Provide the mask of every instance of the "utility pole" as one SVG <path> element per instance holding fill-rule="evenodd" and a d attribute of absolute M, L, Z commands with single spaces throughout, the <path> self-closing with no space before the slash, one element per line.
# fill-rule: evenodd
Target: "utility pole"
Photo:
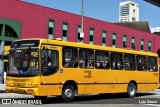
<path fill-rule="evenodd" d="M 1 41 L 0 39 L 0 57 L 1 55 L 0 60 L 0 84 L 4 83 L 3 82 L 2 77 L 3 79 L 3 74 L 2 76 L 4 69 L 4 62 L 3 58 L 4 48 L 4 41 Z"/>
<path fill-rule="evenodd" d="M 82 0 L 82 8 L 81 12 L 82 16 L 81 25 L 81 33 L 80 34 L 81 42 L 83 42 L 84 34 L 84 29 L 83 31 L 84 27 L 84 0 Z"/>

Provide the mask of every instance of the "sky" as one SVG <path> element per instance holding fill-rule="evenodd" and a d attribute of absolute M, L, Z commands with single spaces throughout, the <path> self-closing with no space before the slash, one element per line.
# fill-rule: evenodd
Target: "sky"
<path fill-rule="evenodd" d="M 118 22 L 119 20 L 119 4 L 120 2 L 129 1 L 127 0 L 84 0 L 84 14 L 85 16 L 101 20 L 109 22 Z M 81 15 L 82 0 L 22 0 L 24 1 L 40 5 L 55 9 L 62 10 L 67 12 L 71 12 L 72 13 Z M 139 6 L 140 16 L 139 21 L 148 21 L 150 27 L 152 28 L 156 27 L 160 27 L 160 7 L 158 7 L 142 0 L 131 0 L 134 2 L 139 4 Z"/>

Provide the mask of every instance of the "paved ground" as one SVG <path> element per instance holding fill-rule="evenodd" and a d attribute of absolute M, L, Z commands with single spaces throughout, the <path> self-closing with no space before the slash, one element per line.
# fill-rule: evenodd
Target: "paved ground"
<path fill-rule="evenodd" d="M 27 95 L 18 94 L 12 93 L 7 93 L 5 92 L 5 88 L 6 84 L 0 84 L 0 98 L 25 98 L 23 97 L 28 98 L 35 98 L 33 96 Z"/>

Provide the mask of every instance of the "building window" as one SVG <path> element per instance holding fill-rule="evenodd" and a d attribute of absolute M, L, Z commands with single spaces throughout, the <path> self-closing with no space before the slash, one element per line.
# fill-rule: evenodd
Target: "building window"
<path fill-rule="evenodd" d="M 90 28 L 89 33 L 89 44 L 94 44 L 94 28 Z"/>
<path fill-rule="evenodd" d="M 106 31 L 102 31 L 102 46 L 106 46 L 106 39 L 107 35 Z"/>
<path fill-rule="evenodd" d="M 112 33 L 112 47 L 116 47 L 116 33 Z"/>
<path fill-rule="evenodd" d="M 148 51 L 151 52 L 152 50 L 152 42 L 150 40 L 148 43 Z"/>
<path fill-rule="evenodd" d="M 140 42 L 141 47 L 141 51 L 144 51 L 144 39 L 141 39 L 141 44 Z"/>
<path fill-rule="evenodd" d="M 18 38 L 18 36 L 16 32 L 11 26 L 7 25 L 5 25 L 5 36 L 8 37 Z"/>
<path fill-rule="evenodd" d="M 123 35 L 123 41 L 122 46 L 123 48 L 127 48 L 127 36 L 125 35 Z"/>
<path fill-rule="evenodd" d="M 80 37 L 81 30 L 81 26 L 79 24 L 77 27 L 77 42 L 81 42 L 82 39 Z"/>
<path fill-rule="evenodd" d="M 48 25 L 48 37 L 49 39 L 53 39 L 54 37 L 54 20 L 50 19 L 49 18 Z"/>
<path fill-rule="evenodd" d="M 68 23 L 63 23 L 62 30 L 63 30 L 62 33 L 62 39 L 65 41 L 69 40 L 68 39 Z"/>
<path fill-rule="evenodd" d="M 135 37 L 132 37 L 131 42 L 131 49 L 135 50 Z"/>

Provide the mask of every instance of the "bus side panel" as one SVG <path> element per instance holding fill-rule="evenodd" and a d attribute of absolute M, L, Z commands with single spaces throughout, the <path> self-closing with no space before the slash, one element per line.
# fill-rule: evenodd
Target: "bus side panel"
<path fill-rule="evenodd" d="M 137 92 L 143 92 L 147 91 L 148 84 L 137 84 Z"/>
<path fill-rule="evenodd" d="M 154 90 L 159 87 L 159 84 L 148 84 L 148 88 L 147 88 L 150 92 L 150 90 Z"/>
<path fill-rule="evenodd" d="M 86 94 L 94 94 L 105 93 L 109 93 L 109 84 L 94 84 L 90 85 L 86 85 L 86 89 L 85 87 L 86 90 Z"/>
<path fill-rule="evenodd" d="M 86 94 L 85 87 L 85 85 L 78 85 L 78 94 Z"/>
<path fill-rule="evenodd" d="M 61 95 L 62 89 L 62 85 L 41 85 L 40 89 L 39 96 L 48 96 L 57 95 L 57 96 Z M 48 89 L 48 87 L 49 87 L 49 88 Z"/>
<path fill-rule="evenodd" d="M 110 87 L 110 93 L 118 93 L 127 92 L 127 88 L 128 84 L 111 84 Z"/>

